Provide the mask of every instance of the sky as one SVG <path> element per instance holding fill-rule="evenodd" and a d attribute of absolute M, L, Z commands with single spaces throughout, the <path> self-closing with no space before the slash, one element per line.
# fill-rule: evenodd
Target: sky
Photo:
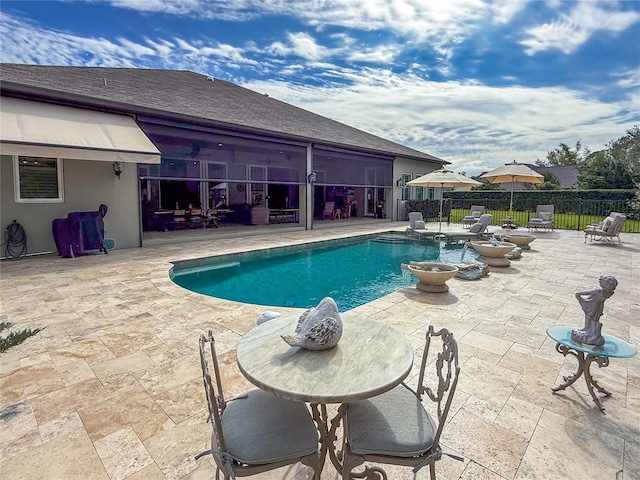
<path fill-rule="evenodd" d="M 640 122 L 640 0 L 575 0 L 153 0 L 0 1 L 0 61 L 25 64 L 128 67 L 190 70 L 231 82 L 451 162 L 450 169 L 473 176 L 514 160 L 530 164 L 543 159 L 562 142 L 574 146 L 577 141 L 596 152 Z"/>

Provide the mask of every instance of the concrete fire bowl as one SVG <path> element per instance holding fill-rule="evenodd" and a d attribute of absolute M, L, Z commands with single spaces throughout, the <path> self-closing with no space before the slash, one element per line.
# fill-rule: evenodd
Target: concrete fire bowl
<path fill-rule="evenodd" d="M 446 281 L 455 276 L 458 271 L 457 266 L 442 263 L 428 262 L 414 262 L 407 266 L 409 270 L 420 282 L 415 286 L 420 290 L 433 293 L 442 293 L 447 292 L 450 288 L 446 285 Z"/>
<path fill-rule="evenodd" d="M 504 256 L 518 246 L 514 243 L 501 241 L 503 242 L 492 243 L 491 241 L 470 241 L 471 245 L 480 255 L 477 259 L 477 261 L 485 263 L 490 266 L 501 267 L 505 267 L 510 266 L 510 260 Z"/>
<path fill-rule="evenodd" d="M 509 233 L 502 236 L 507 242 L 513 243 L 524 250 L 528 250 L 531 248 L 529 244 L 536 239 L 536 236 L 530 234 L 516 233 Z"/>

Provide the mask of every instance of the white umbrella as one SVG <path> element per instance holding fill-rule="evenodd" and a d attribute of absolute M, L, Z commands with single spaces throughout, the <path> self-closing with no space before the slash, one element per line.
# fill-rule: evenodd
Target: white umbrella
<path fill-rule="evenodd" d="M 441 187 L 440 201 L 439 224 L 439 236 L 441 233 L 441 229 L 443 209 L 443 193 L 442 189 L 445 187 L 450 187 L 452 188 L 464 186 L 473 186 L 480 185 L 481 183 L 465 176 L 442 168 L 442 169 L 431 172 L 408 182 L 407 185 L 417 187 Z"/>
<path fill-rule="evenodd" d="M 480 176 L 485 178 L 491 183 L 515 183 L 515 182 L 539 184 L 544 182 L 544 177 L 526 165 L 521 163 L 517 163 L 515 160 L 512 162 L 504 165 L 482 175 Z M 512 185 L 510 200 L 510 218 L 512 214 L 513 198 L 513 187 Z"/>

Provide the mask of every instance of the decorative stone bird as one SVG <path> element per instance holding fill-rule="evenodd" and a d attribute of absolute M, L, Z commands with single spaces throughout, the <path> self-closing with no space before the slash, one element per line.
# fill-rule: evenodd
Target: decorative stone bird
<path fill-rule="evenodd" d="M 341 337 L 343 328 L 343 323 L 336 304 L 334 300 L 330 297 L 324 297 L 317 306 L 306 311 L 299 317 L 298 323 L 295 331 L 295 335 L 282 335 L 282 337 L 290 346 L 297 346 L 309 350 L 324 350 L 332 348 L 336 346 Z"/>

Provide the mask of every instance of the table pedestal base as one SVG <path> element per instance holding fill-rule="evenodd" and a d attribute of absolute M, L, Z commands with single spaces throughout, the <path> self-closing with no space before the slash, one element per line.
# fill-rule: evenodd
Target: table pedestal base
<path fill-rule="evenodd" d="M 599 409 L 604 413 L 605 408 L 601 404 L 594 391 L 593 387 L 606 396 L 611 396 L 611 393 L 606 390 L 597 383 L 592 377 L 590 373 L 591 364 L 594 362 L 601 368 L 609 365 L 609 358 L 590 354 L 585 355 L 580 351 L 575 351 L 559 343 L 554 347 L 558 352 L 563 354 L 563 356 L 570 355 L 574 356 L 578 362 L 578 369 L 572 376 L 564 376 L 565 383 L 551 389 L 553 393 L 563 390 L 574 383 L 582 376 L 584 376 L 588 390 Z"/>

